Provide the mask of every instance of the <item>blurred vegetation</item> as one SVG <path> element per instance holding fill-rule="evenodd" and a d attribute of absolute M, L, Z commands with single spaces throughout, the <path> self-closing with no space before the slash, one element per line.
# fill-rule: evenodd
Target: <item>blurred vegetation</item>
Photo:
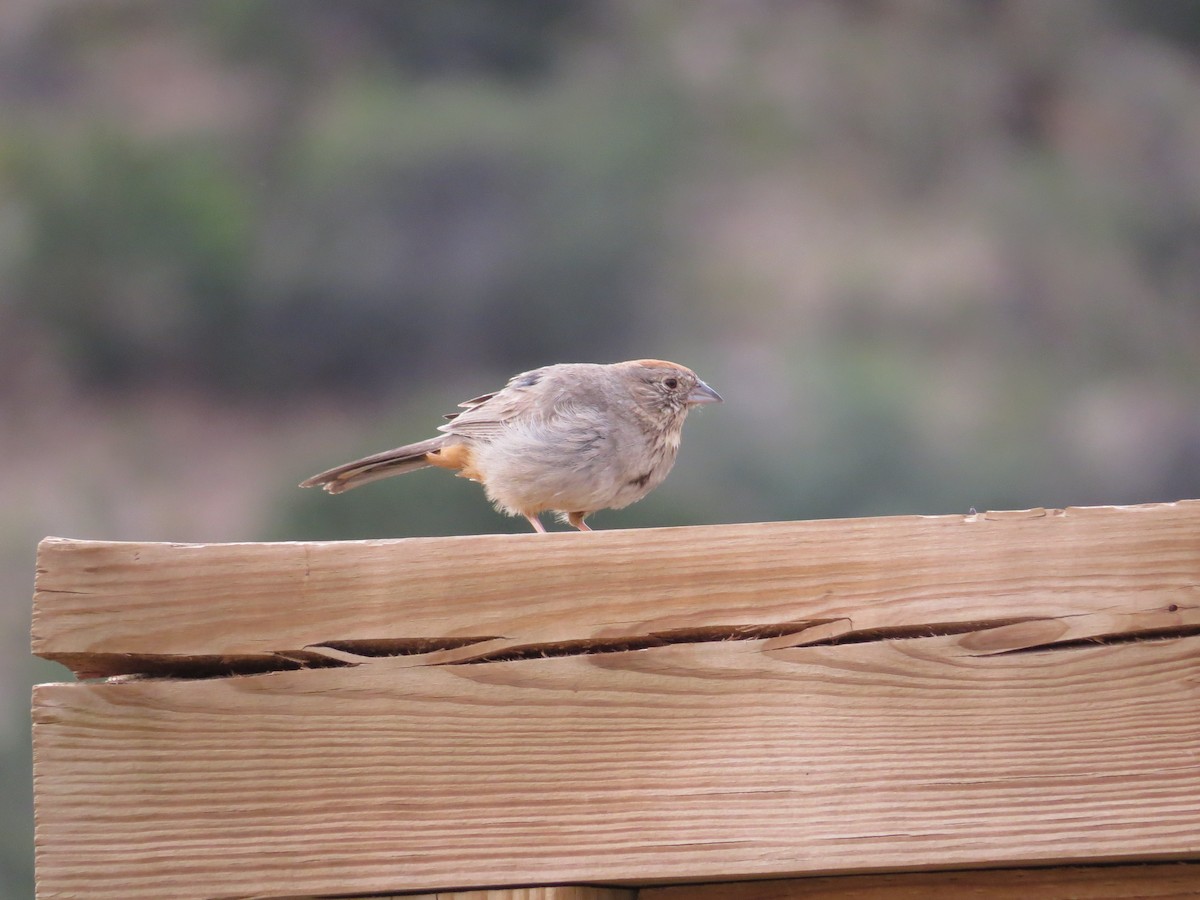
<path fill-rule="evenodd" d="M 0 9 L 0 438 L 6 515 L 0 517 L 0 585 L 10 598 L 1 674 L 0 777 L 26 786 L 0 834 L 0 897 L 31 896 L 26 686 L 53 668 L 26 660 L 27 606 L 35 542 L 41 535 L 176 540 L 347 538 L 526 530 L 492 513 L 473 485 L 428 472 L 334 498 L 294 488 L 300 478 L 347 458 L 425 436 L 446 410 L 524 368 L 557 361 L 665 357 L 691 364 L 728 399 L 691 420 L 679 469 L 646 503 L 595 517 L 599 528 L 1164 500 L 1200 495 L 1200 4 L 1175 0 L 960 0 L 813 0 L 806 2 L 463 0 L 212 0 L 191 4 L 117 0 L 72 4 L 14 0 Z"/>

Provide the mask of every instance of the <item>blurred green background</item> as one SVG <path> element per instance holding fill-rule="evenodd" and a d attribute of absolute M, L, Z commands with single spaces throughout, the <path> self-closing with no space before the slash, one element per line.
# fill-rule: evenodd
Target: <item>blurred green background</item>
<path fill-rule="evenodd" d="M 295 488 L 304 476 L 352 457 L 428 436 L 442 413 L 521 370 L 550 362 L 665 357 L 693 366 L 728 402 L 691 418 L 676 473 L 642 505 L 593 517 L 600 528 L 1156 501 L 1200 496 L 1200 3 L 1184 0 L 813 0 L 809 2 L 581 0 L 205 0 L 199 3 L 9 0 L 0 9 L 0 568 L 4 646 L 0 658 L 0 897 L 33 895 L 28 686 L 70 675 L 27 653 L 35 542 L 45 534 L 98 539 L 216 541 L 378 537 L 528 530 L 493 513 L 473 485 L 428 471 L 336 498 Z"/>

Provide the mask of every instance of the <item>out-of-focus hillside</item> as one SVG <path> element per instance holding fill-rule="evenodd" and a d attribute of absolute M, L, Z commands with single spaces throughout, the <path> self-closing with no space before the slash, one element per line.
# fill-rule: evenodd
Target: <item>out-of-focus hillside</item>
<path fill-rule="evenodd" d="M 65 674 L 27 657 L 34 543 L 45 534 L 114 539 L 209 540 L 340 538 L 525 530 L 491 512 L 474 485 L 427 472 L 336 498 L 294 488 L 300 478 L 347 458 L 426 436 L 444 412 L 522 369 L 555 361 L 666 357 L 694 366 L 728 401 L 690 420 L 679 466 L 666 485 L 637 507 L 594 517 L 597 528 L 1200 498 L 1200 5 L 1161 0 L 1095 2 L 863 0 L 540 3 L 535 0 L 211 0 L 194 4 L 12 0 L 0 8 L 0 584 L 0 773 L 14 810 L 0 818 L 0 897 L 32 895 L 27 684 Z"/>

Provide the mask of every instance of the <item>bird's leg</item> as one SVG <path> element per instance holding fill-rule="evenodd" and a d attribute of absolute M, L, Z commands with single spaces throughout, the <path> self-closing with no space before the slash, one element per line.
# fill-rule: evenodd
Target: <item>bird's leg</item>
<path fill-rule="evenodd" d="M 546 533 L 545 527 L 535 515 L 527 514 L 524 516 L 534 528 L 535 532 L 542 533 Z"/>
<path fill-rule="evenodd" d="M 587 514 L 586 512 L 572 512 L 568 514 L 568 523 L 583 532 L 587 532 L 593 530 L 585 523 L 584 519 Z"/>

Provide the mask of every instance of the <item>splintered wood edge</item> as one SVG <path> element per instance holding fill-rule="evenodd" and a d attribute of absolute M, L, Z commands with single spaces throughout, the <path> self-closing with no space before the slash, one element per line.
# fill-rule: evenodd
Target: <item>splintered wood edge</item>
<path fill-rule="evenodd" d="M 1186 636 L 1200 630 L 1200 500 L 1126 507 L 1098 507 L 594 532 L 337 542 L 208 545 L 77 541 L 47 537 L 39 547 L 33 626 L 33 652 L 66 665 L 80 676 L 217 677 L 288 669 L 367 665 L 374 659 L 404 656 L 412 665 L 441 665 L 639 649 L 669 643 L 771 638 L 781 646 L 899 639 L 937 634 L 979 632 L 979 653 L 1018 652 L 1079 642 Z"/>

